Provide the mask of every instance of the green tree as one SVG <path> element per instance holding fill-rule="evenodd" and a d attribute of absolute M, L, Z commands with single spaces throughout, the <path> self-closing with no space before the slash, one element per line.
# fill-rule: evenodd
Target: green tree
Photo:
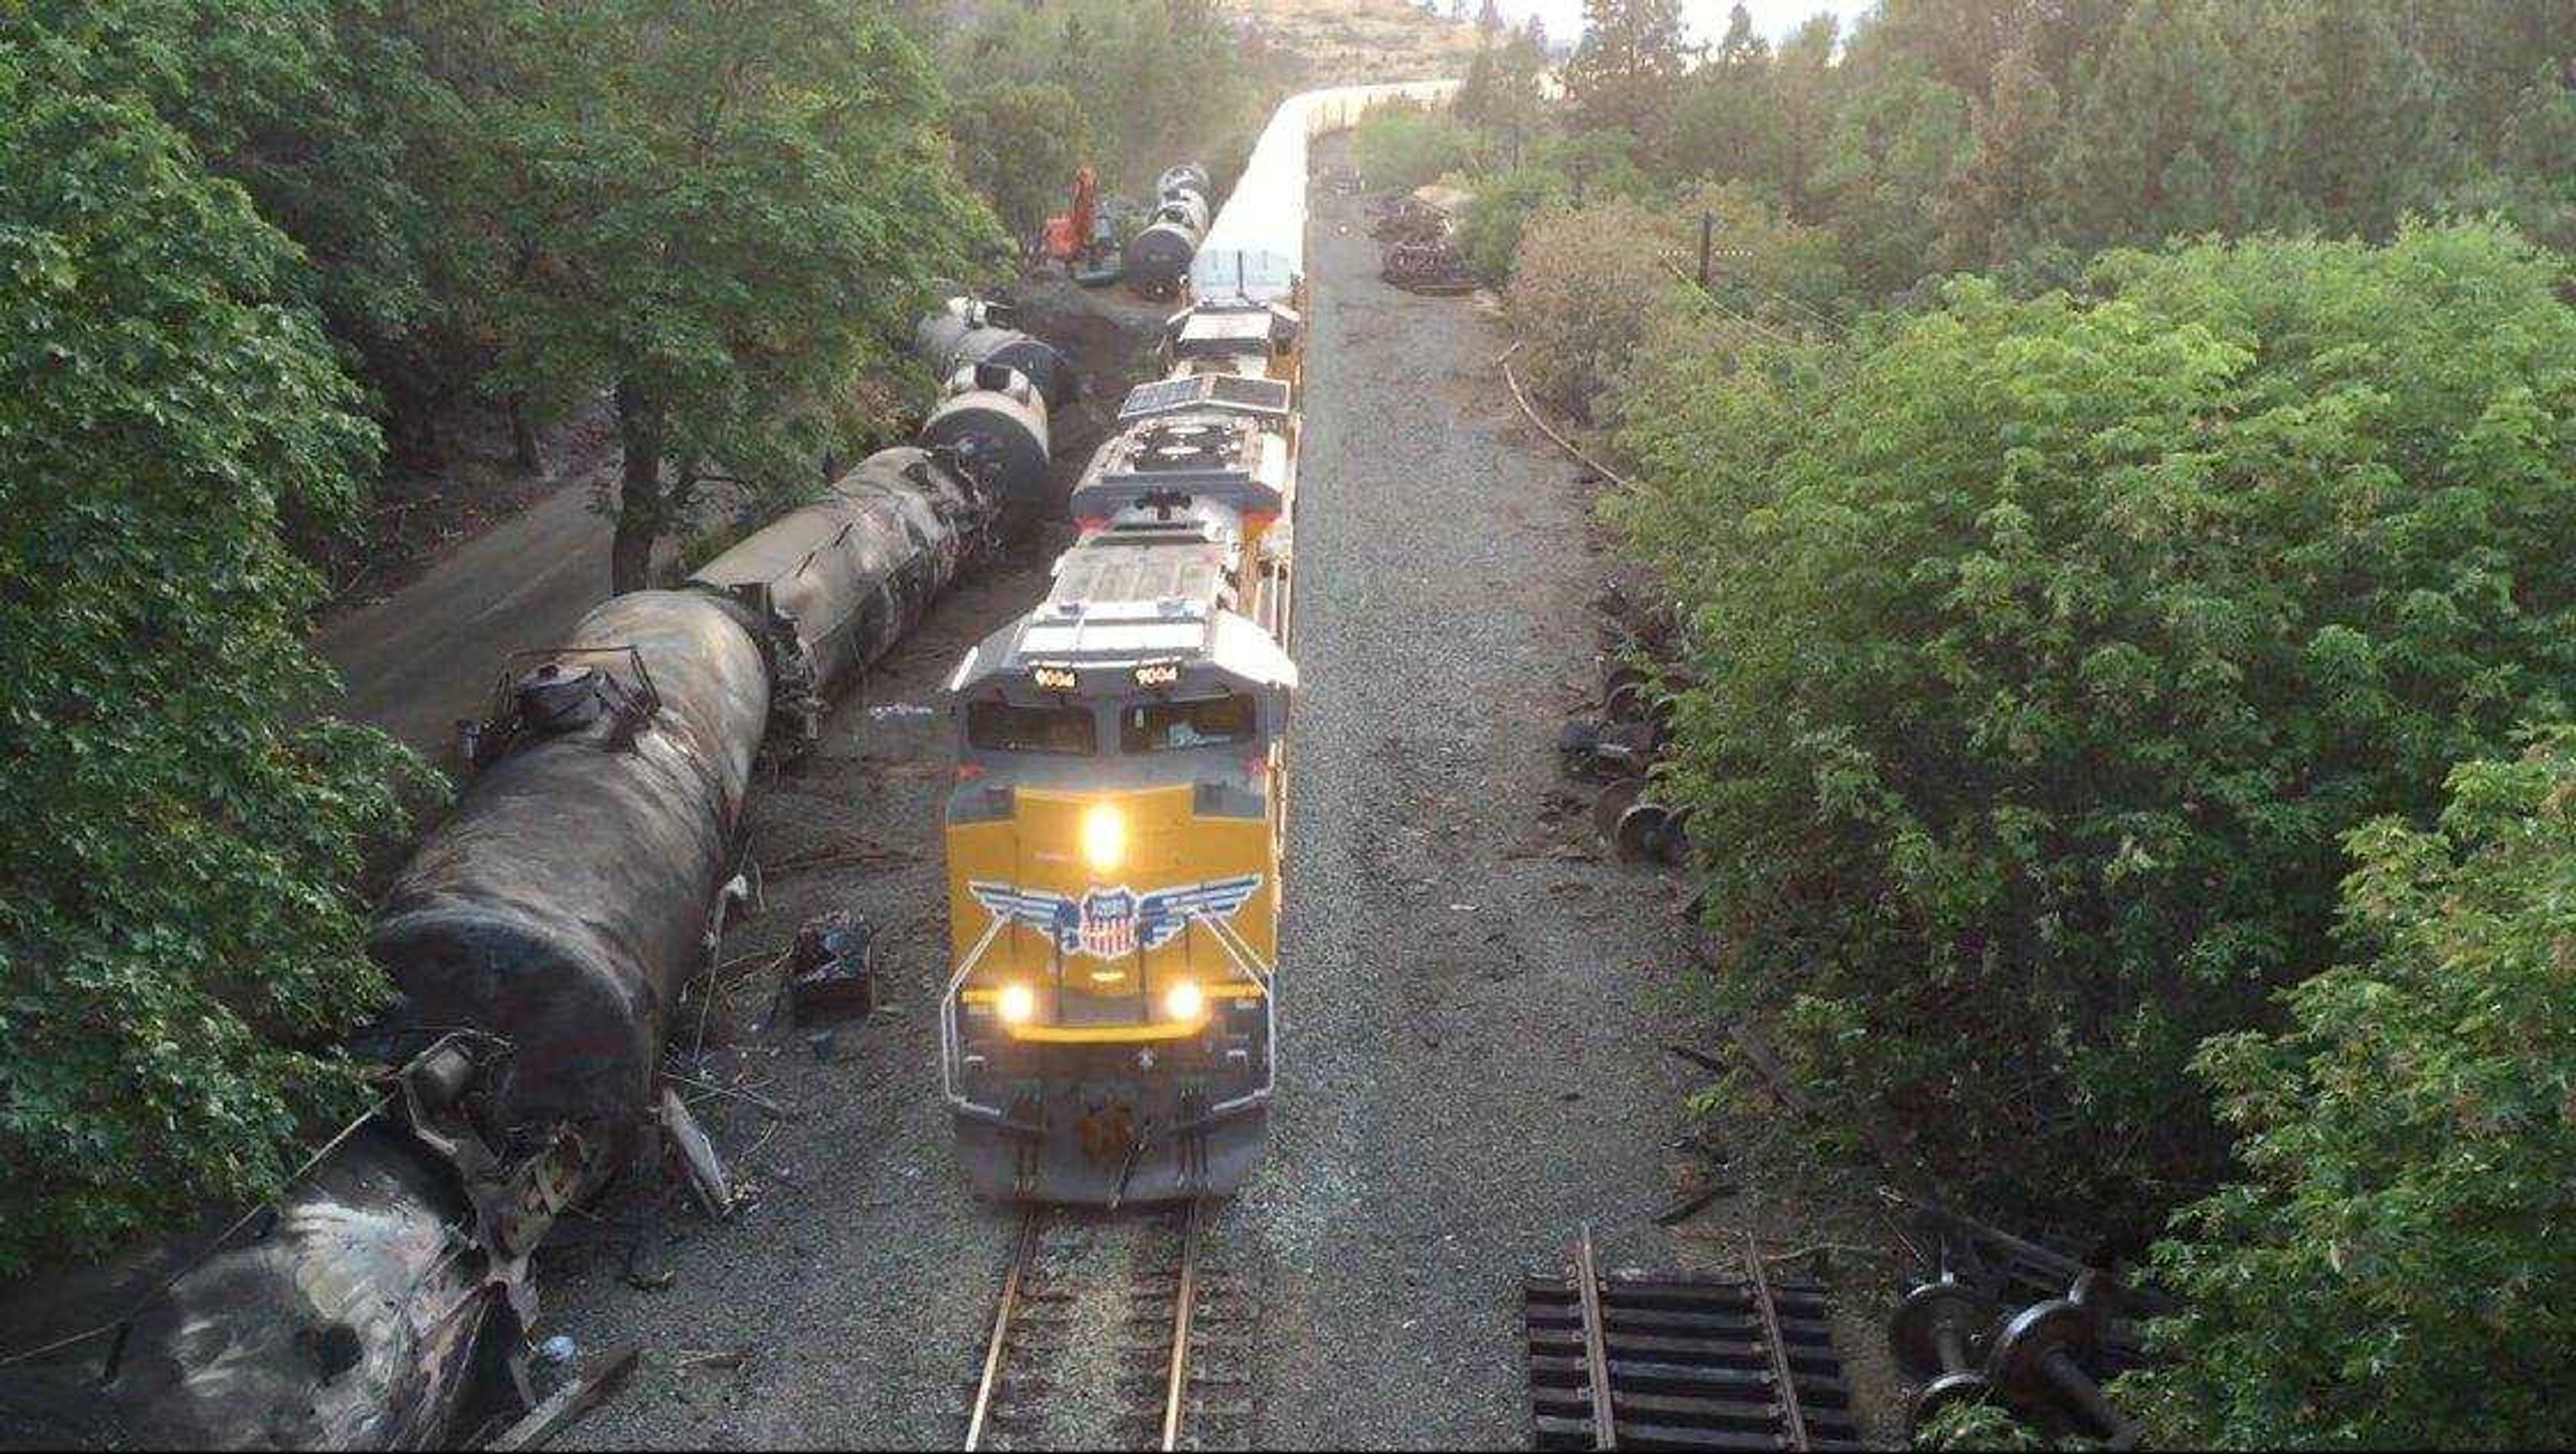
<path fill-rule="evenodd" d="M 866 379 L 891 367 L 934 279 L 967 277 L 1004 244 L 989 214 L 960 186 L 938 129 L 940 90 L 918 50 L 866 0 L 750 0 L 716 9 L 693 0 L 617 0 L 583 7 L 540 7 L 521 17 L 515 37 L 532 81 L 522 93 L 497 99 L 489 130 L 492 226 L 524 248 L 528 261 L 503 285 L 490 316 L 503 328 L 496 369 L 506 386 L 562 408 L 605 391 L 614 397 L 623 449 L 611 576 L 617 591 L 647 584 L 653 545 L 686 518 L 693 481 L 717 471 L 780 494 L 808 489 L 822 454 L 868 428 Z"/>
<path fill-rule="evenodd" d="M 1809 186 L 1829 209 L 1855 284 L 1875 296 L 1887 296 L 1917 281 L 1930 265 L 1939 233 L 1938 200 L 1971 155 L 1966 97 L 1913 66 L 1847 93 L 1826 152 Z"/>
<path fill-rule="evenodd" d="M 993 80 L 958 96 L 950 114 L 960 174 L 988 200 L 1012 236 L 1027 239 L 1069 202 L 1077 168 L 1087 159 L 1090 145 L 1089 121 L 1077 96 L 1057 81 L 1024 82 L 1005 78 Z"/>
<path fill-rule="evenodd" d="M 1947 180 L 1933 207 L 1940 232 L 1935 258 L 1944 268 L 1978 270 L 2019 256 L 2036 242 L 2047 191 L 2048 168 L 2057 142 L 2059 96 L 2028 50 L 2016 48 L 2000 60 L 1984 98 L 1971 100 L 1971 154 Z"/>
<path fill-rule="evenodd" d="M 1542 87 L 1548 61 L 1534 23 L 1511 32 L 1499 45 L 1480 49 L 1470 71 L 1471 89 L 1464 85 L 1452 106 L 1453 115 L 1486 138 L 1485 153 L 1503 168 L 1520 166 L 1527 148 L 1545 139 L 1547 131 L 1546 101 Z"/>
<path fill-rule="evenodd" d="M 1371 188 L 1411 190 L 1466 166 L 1473 155 L 1474 135 L 1449 113 L 1390 106 L 1368 116 L 1353 130 L 1352 149 L 1357 168 Z"/>
<path fill-rule="evenodd" d="M 0 743 L 15 808 L 0 825 L 9 894 L 0 904 L 0 1203 L 0 1275 L 39 1255 L 96 1253 L 187 1209 L 263 1195 L 287 1172 L 300 1132 L 349 1106 L 356 1081 L 322 1046 L 378 1002 L 385 985 L 362 953 L 365 913 L 351 895 L 361 836 L 399 828 L 398 785 L 414 765 L 377 735 L 326 721 L 296 728 L 332 686 L 303 639 L 319 582 L 281 546 L 282 517 L 347 525 L 378 443 L 298 293 L 296 252 L 136 94 L 90 95 L 82 86 L 117 69 L 62 34 L 0 49 L 0 580 Z"/>
<path fill-rule="evenodd" d="M 1651 150 L 1658 142 L 1675 91 L 1690 62 L 1680 0 L 1586 0 L 1584 35 L 1564 70 L 1564 88 L 1576 107 L 1583 129 L 1622 135 Z"/>
<path fill-rule="evenodd" d="M 1145 5 L 1128 0 L 1040 0 L 1030 4 L 990 8 L 943 53 L 943 68 L 957 90 L 966 93 L 1000 80 L 1055 83 L 1079 100 L 1104 188 L 1140 192 L 1176 160 L 1197 159 L 1222 169 L 1223 156 L 1247 148 L 1250 135 L 1266 116 L 1266 107 L 1233 38 L 1207 0 L 1163 0 Z"/>
<path fill-rule="evenodd" d="M 2576 1192 L 2576 791 L 2576 730 L 2549 730 L 2520 759 L 2472 762 L 2456 771 L 2438 830 L 2383 818 L 2348 838 L 2357 868 L 2343 888 L 2344 937 L 2360 952 L 2292 989 L 2286 1029 L 2213 1039 L 2195 1064 L 2234 1129 L 2241 1176 L 2180 1217 L 2155 1261 L 2187 1311 L 2155 1329 L 2160 1365 L 2122 1391 L 2151 1420 L 2160 1447 L 2553 1448 L 2576 1442 L 2576 1419 L 2559 1379 L 2576 1361 L 2576 1255 L 2564 1223 Z"/>
<path fill-rule="evenodd" d="M 1740 3 L 1733 8 L 1726 33 L 1710 58 L 1681 81 L 1660 164 L 1664 174 L 1677 178 L 1702 178 L 1718 181 L 1749 179 L 1778 185 L 1784 181 L 1772 61 L 1768 45 L 1753 29 L 1749 11 Z"/>
<path fill-rule="evenodd" d="M 1800 220 L 1814 220 L 1819 214 L 1812 183 L 1839 102 L 1840 78 L 1833 63 L 1839 40 L 1838 24 L 1830 13 L 1812 17 L 1780 45 L 1776 53 L 1772 91 L 1778 131 L 1777 180 L 1783 205 Z"/>
<path fill-rule="evenodd" d="M 470 121 L 422 67 L 408 31 L 407 8 L 398 3 L 335 5 L 323 0 L 33 0 L 0 19 L 0 38 L 16 45 L 47 37 L 87 90 L 134 96 L 188 137 L 206 167 L 246 188 L 264 219 L 288 235 L 306 257 L 282 279 L 318 307 L 331 334 L 357 358 L 386 406 L 398 455 L 411 464 L 432 464 L 437 450 L 429 418 L 456 388 L 462 368 L 423 347 L 447 296 L 440 288 L 441 252 L 459 237 L 437 200 L 442 174 L 429 153 L 470 129 Z"/>
<path fill-rule="evenodd" d="M 2564 264 L 2493 226 L 2409 230 L 2391 247 L 2274 239 L 2101 260 L 2088 294 L 2013 301 L 1985 282 L 1951 284 L 1938 310 L 1866 329 L 1852 345 L 1658 350 L 1616 405 L 1639 485 L 1620 517 L 1690 610 L 1690 658 L 1702 684 L 1682 695 L 1671 789 L 1689 805 L 1732 992 L 1770 1014 L 1807 1071 L 1869 1113 L 1940 1127 L 1940 1160 L 2003 1194 L 2152 1210 L 2202 1186 L 2224 1146 L 2182 1071 L 2201 1039 L 2261 1022 L 2273 991 L 2325 966 L 2345 831 L 2381 813 L 2429 822 L 2447 765 L 2499 749 L 2522 721 L 2561 718 L 2576 697 L 2576 589 L 2562 565 L 2576 510 L 2576 310 L 2558 295 Z"/>
<path fill-rule="evenodd" d="M 2399 29 L 2396 16 L 2375 0 L 2317 0 L 2306 38 L 2307 58 L 2299 73 L 2295 179 L 2326 227 L 2373 237 L 2386 237 L 2405 213 L 2434 203 L 2462 172 L 2465 158 L 2444 108 L 2440 78 Z"/>
<path fill-rule="evenodd" d="M 2294 226 L 2312 220 L 2295 164 L 2296 111 L 2288 87 L 2307 61 L 2297 9 L 2240 7 L 2227 0 L 2139 0 L 2083 72 L 2070 97 L 2050 183 L 2052 223 L 2082 246 L 2149 241 L 2224 227 Z"/>

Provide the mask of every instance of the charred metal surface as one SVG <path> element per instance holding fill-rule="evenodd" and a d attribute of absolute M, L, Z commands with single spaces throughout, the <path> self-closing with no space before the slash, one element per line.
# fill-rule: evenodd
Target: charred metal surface
<path fill-rule="evenodd" d="M 527 1255 L 578 1184 L 587 1148 L 564 1127 L 537 1138 L 535 1155 L 509 1156 L 487 1099 L 509 1050 L 485 1037 L 450 1036 L 400 1071 L 384 1106 L 266 1210 L 196 1257 L 83 1359 L 83 1377 L 56 1379 L 43 1422 L 66 1440 L 139 1447 L 422 1448 L 451 1443 L 467 1391 L 505 1358 L 527 1316 Z"/>
<path fill-rule="evenodd" d="M 690 582 L 738 601 L 759 623 L 773 666 L 772 729 L 794 747 L 811 744 L 826 704 L 913 627 L 968 561 L 992 550 L 998 499 L 943 456 L 912 446 L 872 454 L 834 484 L 823 499 L 785 515 L 740 542 L 696 573 Z"/>
<path fill-rule="evenodd" d="M 1043 493 L 1048 483 L 1052 444 L 1047 403 L 1036 386 L 1018 372 L 998 362 L 961 365 L 947 382 L 947 394 L 925 421 L 920 437 L 929 445 L 954 452 L 961 470 L 987 487 L 1016 500 L 1031 500 Z"/>
<path fill-rule="evenodd" d="M 550 734 L 522 721 L 506 729 L 510 747 L 468 784 L 453 815 L 424 841 L 389 893 L 368 947 L 404 995 L 399 1021 L 431 1033 L 458 1025 L 505 1033 L 517 1049 L 494 1098 L 509 1126 L 578 1123 L 606 1143 L 622 1143 L 644 1120 L 667 1005 L 704 960 L 706 929 L 767 717 L 768 672 L 737 605 L 703 592 L 644 591 L 616 598 L 593 610 L 555 657 L 602 672 L 628 701 L 651 701 L 650 714 L 614 710 Z"/>

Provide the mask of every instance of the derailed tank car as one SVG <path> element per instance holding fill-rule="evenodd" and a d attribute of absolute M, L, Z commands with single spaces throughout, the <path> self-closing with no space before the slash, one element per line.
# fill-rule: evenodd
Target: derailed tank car
<path fill-rule="evenodd" d="M 1059 350 L 1012 325 L 1013 313 L 1007 306 L 976 298 L 955 297 L 922 319 L 916 330 L 916 353 L 936 377 L 946 381 L 964 368 L 991 363 L 1019 374 L 1035 387 L 1049 409 L 1061 409 L 1074 400 L 1080 387 L 1077 373 Z"/>
<path fill-rule="evenodd" d="M 879 451 L 846 473 L 818 500 L 781 517 L 746 537 L 691 576 L 690 583 L 738 601 L 760 625 L 772 667 L 772 736 L 802 747 L 814 740 L 828 699 L 911 630 L 969 561 L 994 549 L 998 494 L 948 452 L 906 446 Z"/>
<path fill-rule="evenodd" d="M 379 1037 L 414 1050 L 388 1106 L 329 1147 L 271 1210 L 249 1220 L 136 1313 L 118 1336 L 68 1347 L 64 1363 L 12 1375 L 5 1402 L 71 1437 L 147 1447 L 412 1448 L 451 1446 L 474 1432 L 458 1421 L 514 1349 L 533 1309 L 525 1262 L 558 1213 L 620 1163 L 647 1121 L 668 1006 L 702 965 L 755 759 L 772 721 L 807 709 L 885 651 L 992 536 L 998 498 L 941 452 L 907 447 L 871 455 L 812 507 L 792 513 L 710 563 L 686 589 L 620 596 L 586 615 L 567 643 L 518 664 L 472 747 L 480 771 L 394 883 L 368 946 L 403 993 Z"/>
<path fill-rule="evenodd" d="M 622 1140 L 643 1118 L 668 1006 L 703 961 L 708 926 L 767 719 L 771 679 L 751 621 L 738 605 L 704 591 L 631 592 L 592 610 L 560 649 L 516 679 L 476 751 L 484 763 L 448 821 L 427 837 L 390 889 L 368 946 L 402 993 L 406 1018 L 423 1027 L 471 1026 L 506 1033 L 515 1047 L 503 1099 L 514 1123 L 574 1119 Z"/>
<path fill-rule="evenodd" d="M 1050 422 L 1046 400 L 1025 377 L 997 362 L 960 366 L 945 383 L 944 396 L 923 425 L 921 436 L 928 444 L 954 452 L 962 469 L 1013 502 L 1040 500 L 1049 484 L 1051 457 Z"/>

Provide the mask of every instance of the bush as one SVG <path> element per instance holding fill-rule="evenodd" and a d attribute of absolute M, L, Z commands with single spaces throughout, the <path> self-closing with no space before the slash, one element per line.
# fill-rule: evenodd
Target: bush
<path fill-rule="evenodd" d="M 1457 239 L 1462 257 L 1470 272 L 1486 285 L 1499 288 L 1509 283 L 1527 222 L 1538 211 L 1563 205 L 1570 192 L 1565 176 L 1550 170 L 1526 167 L 1478 178 L 1473 185 L 1471 198 L 1458 221 Z"/>
<path fill-rule="evenodd" d="M 1724 984 L 1742 1006 L 1774 1014 L 1803 1070 L 1862 1114 L 1939 1127 L 1934 1162 L 1998 1192 L 2152 1210 L 2206 1186 L 2223 1143 L 2183 1069 L 2204 1037 L 2261 1023 L 2274 991 L 2325 966 L 2349 830 L 2380 814 L 2429 821 L 2447 765 L 2496 751 L 2521 722 L 2565 716 L 2576 666 L 2565 543 L 2576 529 L 2576 312 L 2554 294 L 2560 265 L 2500 227 L 2413 228 L 2390 247 L 2270 240 L 2108 256 L 2095 271 L 2096 298 L 2008 299 L 1986 282 L 1953 283 L 1939 309 L 1842 346 L 1715 343 L 1650 360 L 1615 414 L 1641 484 L 1616 513 L 1688 607 L 1695 686 L 1680 701 L 1671 789 L 1692 806 L 1711 922 L 1728 940 Z"/>
<path fill-rule="evenodd" d="M 298 1134 L 350 1107 L 358 1082 L 335 1056 L 294 1048 L 327 1043 L 386 992 L 361 948 L 366 917 L 351 893 L 361 835 L 398 828 L 397 789 L 417 764 L 375 734 L 309 718 L 332 685 L 303 639 L 319 582 L 281 546 L 281 512 L 344 526 L 355 515 L 377 440 L 311 317 L 284 302 L 298 257 L 233 184 L 209 179 L 186 142 L 138 104 L 81 95 L 45 66 L 65 56 L 36 47 L 0 53 L 0 293 L 0 714 L 13 810 L 0 819 L 0 1158 L 0 1277 L 37 1257 L 94 1254 L 185 1210 L 266 1194 L 296 1160 Z"/>
<path fill-rule="evenodd" d="M 1508 300 L 1521 346 L 1519 372 L 1532 393 L 1588 423 L 1594 398 L 1626 367 L 1657 318 L 1682 306 L 1677 282 L 1665 263 L 1670 249 L 1665 221 L 1636 202 L 1617 201 L 1581 209 L 1541 213 L 1525 226 Z"/>
<path fill-rule="evenodd" d="M 1368 187 L 1378 190 L 1412 190 L 1469 165 L 1473 151 L 1473 133 L 1446 113 L 1392 106 L 1369 115 L 1354 129 L 1352 143 L 1356 165 Z"/>
<path fill-rule="evenodd" d="M 2242 1177 L 2180 1218 L 2157 1263 L 2189 1311 L 2155 1330 L 2160 1366 L 2129 1390 L 2167 1447 L 2564 1447 L 2576 1442 L 2576 1418 L 2557 1373 L 2576 1365 L 2576 1252 L 2564 1223 L 2576 1195 L 2576 782 L 2576 729 L 2559 727 L 2517 761 L 2481 761 L 2458 770 L 2439 832 L 2378 820 L 2347 840 L 2360 866 L 2343 888 L 2347 936 L 2368 951 L 2293 990 L 2287 1030 L 2213 1040 L 2196 1064 L 2237 1132 Z"/>
<path fill-rule="evenodd" d="M 1673 208 L 1665 229 L 1673 244 L 1671 255 L 1686 264 L 1695 264 L 1701 217 L 1710 218 L 1713 256 L 1710 292 L 1725 312 L 1750 317 L 1787 329 L 1832 328 L 1846 307 L 1850 284 L 1833 234 L 1788 220 L 1751 184 L 1735 181 L 1702 186 Z"/>

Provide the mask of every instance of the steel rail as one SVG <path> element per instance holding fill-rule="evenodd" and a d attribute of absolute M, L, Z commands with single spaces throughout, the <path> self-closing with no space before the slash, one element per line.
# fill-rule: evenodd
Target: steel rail
<path fill-rule="evenodd" d="M 1788 1449 L 1805 1451 L 1812 1447 L 1792 1367 L 1788 1359 L 1786 1338 L 1764 1267 L 1764 1259 L 1757 1241 L 1748 1233 L 1745 1252 L 1748 1286 L 1762 1321 L 1779 1397 Z"/>
<path fill-rule="evenodd" d="M 1033 1205 L 1025 1212 L 1012 1261 L 1004 1283 L 963 1446 L 968 1452 L 980 1449 L 1000 1380 L 1007 1344 L 1022 1298 L 1023 1286 L 1034 1263 L 1044 1218 L 1044 1209 Z"/>
<path fill-rule="evenodd" d="M 1601 1296 L 1591 1226 L 1585 1222 L 1577 1242 L 1575 1276 L 1584 1334 L 1595 1450 L 1615 1450 L 1618 1446 L 1606 1347 L 1606 1325 Z"/>
<path fill-rule="evenodd" d="M 1159 1448 L 1165 1451 L 1178 1450 L 1190 1371 L 1190 1348 L 1198 1279 L 1198 1261 L 1204 1230 L 1205 1200 L 1192 1198 L 1186 1214 L 1175 1298 L 1174 1327 Z"/>

